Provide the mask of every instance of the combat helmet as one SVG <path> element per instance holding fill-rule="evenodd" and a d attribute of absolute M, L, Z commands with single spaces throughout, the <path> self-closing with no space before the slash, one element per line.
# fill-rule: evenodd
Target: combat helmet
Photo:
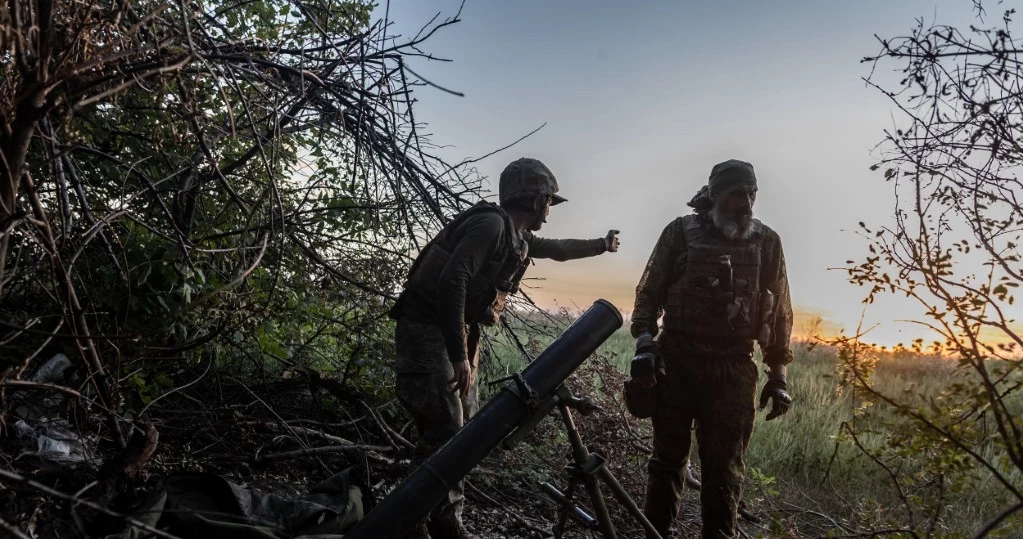
<path fill-rule="evenodd" d="M 551 197 L 553 206 L 567 200 L 556 194 L 559 189 L 555 176 L 547 166 L 537 159 L 529 158 L 521 158 L 512 162 L 502 171 L 499 181 L 499 201 L 502 205 L 511 200 L 545 195 Z"/>

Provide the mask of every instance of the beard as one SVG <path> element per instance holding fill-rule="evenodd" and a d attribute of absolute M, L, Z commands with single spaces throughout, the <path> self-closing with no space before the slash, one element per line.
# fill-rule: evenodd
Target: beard
<path fill-rule="evenodd" d="M 709 212 L 713 224 L 718 231 L 729 240 L 746 240 L 752 235 L 754 227 L 753 215 L 752 212 L 735 214 L 722 212 L 719 207 L 715 205 Z"/>

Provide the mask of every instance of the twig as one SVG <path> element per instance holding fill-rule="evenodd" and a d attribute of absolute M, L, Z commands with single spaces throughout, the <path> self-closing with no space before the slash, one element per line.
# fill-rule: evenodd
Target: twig
<path fill-rule="evenodd" d="M 313 429 L 298 426 L 288 425 L 284 427 L 275 422 L 269 421 L 251 421 L 238 424 L 253 424 L 271 428 L 280 429 L 285 428 L 294 434 L 303 434 L 319 438 L 332 443 L 343 445 L 356 445 L 355 443 L 347 439 L 332 435 Z"/>
<path fill-rule="evenodd" d="M 10 387 L 46 390 L 64 393 L 83 401 L 89 406 L 93 406 L 109 414 L 115 414 L 116 412 L 100 403 L 83 395 L 77 391 L 67 387 L 54 384 L 21 380 L 2 380 L 0 384 Z M 123 420 L 123 417 L 118 417 Z"/>
<path fill-rule="evenodd" d="M 828 520 L 836 529 L 840 529 L 854 534 L 859 533 L 843 525 L 832 517 L 820 512 L 796 506 L 790 503 L 784 501 L 784 505 L 787 505 L 792 508 L 786 512 L 793 513 L 804 513 L 813 515 Z"/>
<path fill-rule="evenodd" d="M 973 536 L 973 539 L 979 539 L 984 537 L 1000 525 L 1002 521 L 1009 517 L 1013 514 L 1023 509 L 1023 500 L 1005 510 L 989 522 Z"/>
<path fill-rule="evenodd" d="M 13 537 L 17 539 L 32 539 L 27 535 L 19 528 L 9 523 L 0 516 L 0 529 L 1 529 L 9 533 Z"/>
<path fill-rule="evenodd" d="M 891 480 L 897 491 L 901 502 L 906 510 L 910 529 L 915 529 L 916 525 L 916 521 L 912 506 L 896 472 L 894 471 L 878 457 L 866 449 L 860 441 L 856 433 L 848 423 L 843 423 L 857 448 L 886 472 Z M 914 530 L 909 533 L 914 537 L 919 537 Z"/>
<path fill-rule="evenodd" d="M 0 479 L 4 479 L 25 485 L 32 488 L 54 497 L 77 504 L 81 504 L 111 516 L 122 519 L 133 526 L 140 528 L 150 533 L 169 539 L 182 539 L 174 535 L 159 530 L 128 516 L 113 511 L 87 500 L 82 499 L 64 493 L 8 470 L 0 469 Z"/>
<path fill-rule="evenodd" d="M 528 133 L 522 136 L 513 142 L 502 147 L 491 151 L 478 157 L 465 159 L 457 164 L 451 166 L 440 174 L 438 176 L 443 176 L 454 169 L 465 166 L 465 165 L 475 163 L 508 149 L 516 145 L 539 131 L 548 124 L 545 122 Z"/>
<path fill-rule="evenodd" d="M 406 65 L 403 65 L 403 69 L 407 71 L 415 76 L 423 82 L 428 85 L 447 93 L 460 97 L 464 97 L 466 95 L 461 92 L 449 89 L 438 84 L 432 82 L 421 75 L 414 71 Z"/>
<path fill-rule="evenodd" d="M 409 449 L 412 449 L 416 446 L 389 428 L 386 424 L 376 413 L 373 409 L 360 399 L 359 403 L 367 412 L 394 447 L 402 446 Z"/>
<path fill-rule="evenodd" d="M 196 379 L 184 385 L 176 387 L 160 395 L 147 404 L 138 415 L 144 415 L 148 409 L 164 398 L 184 390 L 192 386 L 202 380 L 209 371 L 213 364 L 213 360 L 211 356 L 203 373 L 199 375 Z"/>
<path fill-rule="evenodd" d="M 502 504 L 493 499 L 467 480 L 463 480 L 463 484 L 484 500 L 503 511 L 513 518 L 527 529 L 540 534 L 545 537 L 550 534 L 550 530 L 540 528 L 528 522 L 525 518 L 508 508 L 506 504 Z"/>
<path fill-rule="evenodd" d="M 337 445 L 306 448 L 292 451 L 256 456 L 252 461 L 256 463 L 263 463 L 268 461 L 299 456 L 305 456 L 316 455 L 340 452 L 365 452 L 378 451 L 383 452 L 395 450 L 390 446 L 368 445 L 362 444 L 353 444 L 349 445 Z"/>

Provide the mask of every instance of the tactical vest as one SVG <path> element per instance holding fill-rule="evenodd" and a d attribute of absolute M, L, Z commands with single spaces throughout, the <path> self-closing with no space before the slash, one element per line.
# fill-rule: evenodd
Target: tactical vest
<path fill-rule="evenodd" d="M 686 250 L 675 263 L 675 279 L 667 291 L 663 326 L 665 330 L 687 337 L 720 340 L 750 340 L 760 335 L 761 305 L 760 274 L 763 241 L 765 236 L 760 222 L 755 222 L 754 231 L 747 240 L 729 240 L 707 230 L 696 214 L 683 217 L 683 227 Z"/>
<path fill-rule="evenodd" d="M 465 322 L 489 325 L 496 324 L 504 310 L 506 297 L 515 292 L 528 264 L 525 254 L 528 246 L 523 243 L 521 249 L 516 247 L 514 227 L 508 214 L 496 204 L 481 201 L 455 218 L 429 243 L 425 246 L 412 265 L 402 294 L 391 313 L 391 317 L 397 317 L 404 301 L 421 301 L 435 309 L 439 304 L 438 283 L 456 245 L 452 244 L 453 233 L 471 216 L 486 212 L 496 212 L 503 218 L 505 227 L 501 242 L 493 255 L 467 284 L 465 312 Z"/>

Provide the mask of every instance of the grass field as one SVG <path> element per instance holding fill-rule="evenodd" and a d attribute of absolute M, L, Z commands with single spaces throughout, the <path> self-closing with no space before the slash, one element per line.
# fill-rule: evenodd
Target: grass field
<path fill-rule="evenodd" d="M 797 360 L 789 367 L 789 384 L 794 403 L 792 410 L 784 417 L 769 423 L 758 417 L 746 460 L 751 485 L 770 484 L 769 488 L 749 488 L 750 494 L 770 498 L 772 507 L 799 507 L 838 517 L 889 525 L 904 516 L 895 487 L 888 473 L 849 441 L 837 442 L 840 426 L 851 419 L 857 404 L 848 391 L 840 392 L 836 371 L 837 357 L 833 351 L 825 348 L 810 349 L 799 343 L 793 345 Z M 975 470 L 965 486 L 945 493 L 945 516 L 940 527 L 946 537 L 968 537 L 1011 503 L 1004 487 L 992 479 L 990 473 Z M 884 392 L 909 398 L 923 398 L 936 395 L 953 380 L 964 375 L 952 361 L 923 357 L 903 357 L 879 362 L 874 378 L 876 388 Z M 861 421 L 869 421 L 873 431 L 860 437 L 860 441 L 869 451 L 885 446 L 890 432 L 907 427 L 904 419 L 881 407 L 876 407 Z M 623 328 L 615 333 L 598 351 L 626 373 L 633 353 L 634 341 Z M 494 338 L 495 364 L 491 366 L 490 378 L 517 371 L 523 364 L 517 349 L 506 337 Z M 916 464 L 911 455 L 885 462 L 901 474 L 913 475 Z M 1023 521 L 1018 517 L 1006 525 L 1013 528 L 1006 536 L 1023 538 Z M 525 343 L 534 353 L 551 341 L 549 334 Z M 977 448 L 982 454 L 998 458 L 997 449 L 989 444 Z M 1009 476 L 1016 485 L 1023 485 L 1018 472 Z"/>

